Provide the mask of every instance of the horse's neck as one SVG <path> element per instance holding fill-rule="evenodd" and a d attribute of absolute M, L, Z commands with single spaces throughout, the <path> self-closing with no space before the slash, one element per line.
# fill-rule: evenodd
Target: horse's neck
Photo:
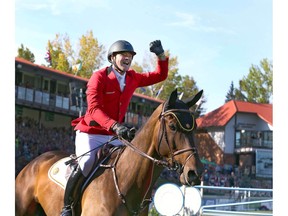
<path fill-rule="evenodd" d="M 158 135 L 158 131 L 157 130 L 159 126 L 159 117 L 162 107 L 161 109 L 161 106 L 157 108 L 147 121 L 139 131 L 139 132 L 135 137 L 133 141 L 132 141 L 134 146 L 135 146 L 143 152 L 151 156 L 154 156 L 156 152 L 156 148 L 155 148 L 158 137 L 154 137 Z"/>
<path fill-rule="evenodd" d="M 139 187 L 144 187 L 143 189 L 147 187 L 147 181 L 150 181 L 153 174 L 153 183 L 159 177 L 160 173 L 163 168 L 159 168 L 157 165 L 153 164 L 153 161 L 138 153 L 134 151 L 125 151 L 123 156 L 125 157 L 124 161 L 129 161 L 129 165 L 126 167 L 132 175 L 130 181 L 136 181 Z M 145 124 L 139 131 L 133 140 L 132 143 L 137 149 L 153 158 L 158 157 L 155 146 L 157 145 L 158 137 L 154 137 L 158 135 L 159 127 L 159 117 L 161 110 L 158 106 L 158 110 L 154 111 L 154 112 Z"/>

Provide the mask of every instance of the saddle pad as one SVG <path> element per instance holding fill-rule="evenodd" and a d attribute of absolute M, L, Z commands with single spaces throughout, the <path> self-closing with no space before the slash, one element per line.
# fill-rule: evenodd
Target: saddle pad
<path fill-rule="evenodd" d="M 64 157 L 66 158 L 61 159 L 53 164 L 48 171 L 48 175 L 51 181 L 52 181 L 64 189 L 65 189 L 67 182 L 68 179 L 72 171 L 69 165 L 65 165 L 65 162 L 72 159 L 69 157 Z"/>

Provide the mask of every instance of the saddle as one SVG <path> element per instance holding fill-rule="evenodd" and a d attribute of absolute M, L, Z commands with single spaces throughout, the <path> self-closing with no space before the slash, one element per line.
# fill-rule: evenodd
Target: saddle
<path fill-rule="evenodd" d="M 111 155 L 118 150 L 123 148 L 125 146 L 114 146 L 110 144 L 105 144 L 96 152 L 97 156 L 97 160 L 95 161 L 92 169 L 89 175 L 82 181 L 81 192 L 80 194 L 75 194 L 74 200 L 74 204 L 76 204 L 81 198 L 83 193 L 92 180 L 101 175 L 104 170 L 105 169 L 110 167 L 107 164 L 110 158 L 115 158 Z M 79 165 L 75 155 L 71 155 L 68 157 L 66 157 L 59 160 L 53 164 L 50 168 L 48 172 L 48 175 L 51 181 L 52 181 L 61 187 L 65 190 L 66 185 L 69 177 L 74 169 Z M 104 168 L 101 173 L 99 167 Z"/>

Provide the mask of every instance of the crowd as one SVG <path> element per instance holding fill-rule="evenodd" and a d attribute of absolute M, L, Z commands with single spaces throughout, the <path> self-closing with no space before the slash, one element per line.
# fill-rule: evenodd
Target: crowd
<path fill-rule="evenodd" d="M 74 136 L 73 132 L 71 128 L 59 127 L 49 128 L 39 124 L 34 120 L 30 118 L 24 117 L 16 117 L 15 128 L 15 175 L 17 175 L 23 167 L 36 157 L 45 152 L 52 150 L 62 150 L 71 154 L 74 152 Z"/>
<path fill-rule="evenodd" d="M 60 127 L 48 128 L 42 125 L 40 125 L 33 119 L 25 117 L 17 117 L 15 125 L 15 162 L 16 176 L 20 171 L 21 169 L 33 159 L 44 152 L 52 150 L 62 150 L 71 154 L 74 154 L 74 138 L 75 133 L 71 127 L 66 128 Z M 272 188 L 272 180 L 263 179 L 259 180 L 243 173 L 235 166 L 228 169 L 219 166 L 205 165 L 205 171 L 203 175 L 203 184 L 209 186 L 237 187 L 268 188 Z M 177 172 L 165 169 L 162 173 L 160 177 L 169 181 L 177 183 L 179 178 Z"/>
<path fill-rule="evenodd" d="M 271 189 L 272 187 L 272 179 L 260 179 L 256 177 L 257 176 L 251 174 L 247 174 L 244 169 L 244 171 L 240 171 L 243 170 L 243 169 L 239 169 L 239 167 L 235 166 L 228 170 L 224 169 L 219 166 L 206 166 L 205 169 L 203 176 L 203 181 L 204 185 L 211 186 L 233 187 L 250 188 L 267 188 Z"/>
<path fill-rule="evenodd" d="M 272 189 L 272 179 L 260 179 L 255 177 L 251 175 L 247 175 L 243 172 L 236 166 L 232 167 L 229 169 L 225 169 L 221 166 L 217 166 L 207 165 L 202 176 L 203 184 L 205 186 L 229 187 L 254 188 L 261 188 Z M 177 184 L 180 184 L 179 180 L 178 172 L 172 171 L 165 169 L 161 174 L 161 178 Z"/>

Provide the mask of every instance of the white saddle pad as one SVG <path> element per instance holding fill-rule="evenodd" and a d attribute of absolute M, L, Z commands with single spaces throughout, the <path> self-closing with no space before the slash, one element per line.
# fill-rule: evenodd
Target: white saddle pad
<path fill-rule="evenodd" d="M 61 159 L 53 164 L 48 171 L 48 175 L 51 181 L 52 181 L 64 189 L 65 189 L 67 182 L 68 179 L 72 171 L 70 166 L 69 165 L 65 165 L 65 162 L 72 159 L 70 157 L 66 157 L 62 159 Z"/>

